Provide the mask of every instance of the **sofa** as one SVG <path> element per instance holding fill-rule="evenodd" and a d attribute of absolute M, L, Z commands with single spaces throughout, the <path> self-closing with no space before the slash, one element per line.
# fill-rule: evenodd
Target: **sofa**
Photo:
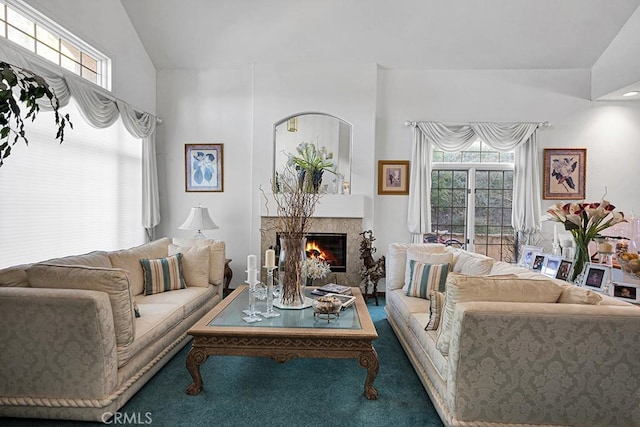
<path fill-rule="evenodd" d="M 110 252 L 100 251 L 0 269 L 0 416 L 97 421 L 106 422 L 189 341 L 185 331 L 222 300 L 225 244 L 218 241 L 163 238 L 137 247 Z"/>
<path fill-rule="evenodd" d="M 386 314 L 390 323 L 444 424 L 450 426 L 582 426 L 587 427 L 640 426 L 640 307 L 518 267 L 477 254 L 436 244 L 408 244 L 394 243 L 389 246 L 386 262 Z"/>

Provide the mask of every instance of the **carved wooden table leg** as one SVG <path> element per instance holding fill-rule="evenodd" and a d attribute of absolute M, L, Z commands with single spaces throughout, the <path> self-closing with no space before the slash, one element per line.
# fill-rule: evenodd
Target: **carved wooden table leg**
<path fill-rule="evenodd" d="M 193 384 L 189 385 L 186 391 L 187 395 L 197 395 L 201 391 L 203 387 L 203 383 L 202 378 L 200 372 L 200 365 L 206 361 L 208 356 L 207 356 L 205 351 L 201 349 L 191 348 L 188 354 L 186 361 L 186 365 L 189 372 L 193 380 Z"/>
<path fill-rule="evenodd" d="M 364 392 L 365 397 L 370 400 L 376 400 L 378 396 L 378 392 L 373 383 L 379 371 L 379 363 L 377 354 L 375 350 L 372 346 L 370 351 L 361 353 L 358 359 L 360 366 L 367 369 L 367 376 L 365 381 Z"/>

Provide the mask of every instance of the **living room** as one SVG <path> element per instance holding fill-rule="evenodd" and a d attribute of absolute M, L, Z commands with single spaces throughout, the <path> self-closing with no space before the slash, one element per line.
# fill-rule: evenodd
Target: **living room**
<path fill-rule="evenodd" d="M 374 230 L 379 255 L 386 255 L 388 244 L 412 240 L 407 226 L 408 196 L 377 194 L 377 164 L 379 160 L 410 160 L 413 135 L 405 121 L 431 121 L 457 124 L 475 122 L 549 122 L 551 126 L 538 128 L 539 155 L 548 148 L 587 148 L 585 200 L 598 201 L 603 195 L 627 215 L 640 214 L 640 198 L 635 185 L 640 179 L 636 163 L 640 155 L 640 98 L 620 97 L 640 80 L 640 46 L 640 13 L 637 0 L 612 5 L 607 1 L 521 2 L 510 6 L 499 0 L 480 6 L 471 1 L 446 7 L 446 2 L 363 2 L 239 2 L 177 2 L 138 0 L 89 2 L 78 0 L 27 0 L 30 5 L 112 58 L 112 95 L 160 118 L 156 138 L 161 221 L 154 231 L 155 237 L 191 236 L 192 231 L 179 230 L 191 207 L 203 204 L 220 228 L 204 232 L 207 237 L 224 241 L 234 276 L 231 287 L 243 284 L 246 255 L 261 253 L 262 190 L 272 186 L 275 124 L 289 116 L 305 112 L 321 112 L 339 117 L 352 125 L 351 195 L 362 198 L 363 230 Z M 195 143 L 224 143 L 224 191 L 209 193 L 185 192 L 185 145 Z M 36 148 L 17 144 L 6 164 L 21 156 L 38 156 Z M 553 223 L 543 222 L 541 243 L 550 250 L 553 233 Z M 540 200 L 543 210 L 556 200 Z M 9 252 L 12 242 L 4 240 L 0 245 Z M 124 246 L 104 248 L 97 243 L 95 249 L 115 250 Z"/>

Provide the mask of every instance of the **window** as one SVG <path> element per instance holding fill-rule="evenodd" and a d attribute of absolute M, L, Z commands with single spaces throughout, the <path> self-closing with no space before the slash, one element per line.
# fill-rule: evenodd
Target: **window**
<path fill-rule="evenodd" d="M 96 129 L 83 120 L 73 98 L 63 110 L 74 118 L 74 129 L 66 134 L 62 145 L 53 141 L 54 130 L 52 112 L 42 110 L 35 121 L 26 123 L 29 146 L 19 143 L 15 145 L 10 158 L 1 168 L 2 186 L 0 198 L 0 268 L 16 264 L 35 262 L 55 257 L 84 253 L 94 250 L 113 250 L 142 244 L 145 240 L 145 231 L 141 223 L 142 212 L 142 142 L 129 134 L 120 120 L 108 128 Z"/>
<path fill-rule="evenodd" d="M 80 76 L 108 90 L 111 86 L 110 77 L 110 59 L 70 33 L 37 11 L 19 0 L 0 0 L 0 35 L 71 72 Z"/>
<path fill-rule="evenodd" d="M 452 239 L 467 243 L 467 249 L 501 260 L 509 262 L 513 260 L 514 231 L 511 225 L 511 215 L 513 184 L 513 152 L 505 153 L 494 151 L 479 140 L 463 152 L 449 153 L 434 149 L 433 156 L 431 199 L 432 230 L 446 240 Z"/>

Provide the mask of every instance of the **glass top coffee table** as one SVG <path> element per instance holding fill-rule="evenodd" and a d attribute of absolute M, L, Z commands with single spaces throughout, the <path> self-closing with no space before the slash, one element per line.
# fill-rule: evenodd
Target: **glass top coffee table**
<path fill-rule="evenodd" d="M 274 308 L 282 315 L 272 318 L 266 318 L 259 322 L 247 323 L 242 318 L 246 315 L 241 311 L 248 307 L 248 287 L 242 284 L 186 332 L 193 337 L 192 346 L 187 357 L 187 368 L 193 379 L 193 383 L 187 388 L 187 394 L 196 395 L 202 390 L 203 382 L 200 372 L 200 365 L 204 363 L 210 355 L 221 355 L 269 357 L 281 363 L 297 357 L 316 358 L 356 358 L 360 366 L 368 370 L 363 391 L 367 399 L 377 399 L 377 391 L 373 384 L 379 369 L 378 357 L 372 343 L 378 336 L 359 288 L 351 288 L 356 299 L 355 304 L 340 312 L 339 316 L 329 321 L 325 318 L 315 317 L 312 307 L 301 310 L 281 310 Z"/>

